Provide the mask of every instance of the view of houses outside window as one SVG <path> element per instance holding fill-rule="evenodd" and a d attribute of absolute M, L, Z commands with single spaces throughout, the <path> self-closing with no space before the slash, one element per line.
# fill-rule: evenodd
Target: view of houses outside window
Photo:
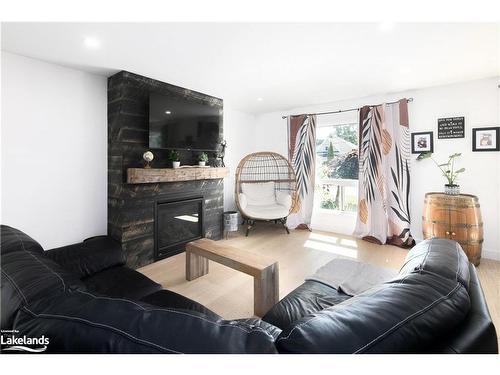
<path fill-rule="evenodd" d="M 357 210 L 358 190 L 358 124 L 354 123 L 328 126 L 322 126 L 317 128 L 316 152 L 316 194 L 319 196 L 317 201 L 320 209 L 355 212 Z"/>

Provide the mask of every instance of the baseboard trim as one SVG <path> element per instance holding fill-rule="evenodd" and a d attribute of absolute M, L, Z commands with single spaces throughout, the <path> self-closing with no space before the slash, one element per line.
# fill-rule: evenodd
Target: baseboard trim
<path fill-rule="evenodd" d="M 487 250 L 483 250 L 482 253 L 482 258 L 490 259 L 500 261 L 500 252 L 498 251 Z"/>

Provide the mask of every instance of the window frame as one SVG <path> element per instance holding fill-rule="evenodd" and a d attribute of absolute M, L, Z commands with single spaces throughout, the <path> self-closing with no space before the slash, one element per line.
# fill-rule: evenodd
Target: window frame
<path fill-rule="evenodd" d="M 326 213 L 334 215 L 347 215 L 352 216 L 357 215 L 357 209 L 353 211 L 347 210 L 345 208 L 345 187 L 354 187 L 358 190 L 359 179 L 356 180 L 352 179 L 326 178 L 320 179 L 316 174 L 314 190 L 315 188 L 315 197 L 318 197 L 324 185 L 338 186 L 341 190 L 340 195 L 340 209 L 329 209 L 321 207 L 321 199 L 315 199 L 314 208 L 318 213 Z M 327 123 L 318 125 L 318 128 L 333 128 L 341 126 L 350 126 L 354 125 L 357 129 L 359 134 L 359 122 L 342 121 L 344 122 L 332 123 Z M 318 154 L 315 150 L 316 163 L 318 159 Z M 319 165 L 317 163 L 316 170 L 317 173 Z M 358 148 L 359 146 L 359 138 L 358 140 Z"/>

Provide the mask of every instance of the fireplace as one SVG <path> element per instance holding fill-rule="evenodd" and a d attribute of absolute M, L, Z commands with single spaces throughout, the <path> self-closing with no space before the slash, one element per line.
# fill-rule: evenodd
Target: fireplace
<path fill-rule="evenodd" d="M 155 229 L 154 233 L 155 245 L 155 260 L 175 255 L 185 250 L 185 243 L 204 237 L 204 197 L 189 197 L 175 200 L 169 199 L 165 199 L 157 200 L 155 206 Z"/>
<path fill-rule="evenodd" d="M 166 96 L 175 96 L 182 95 L 186 100 L 213 105 L 222 110 L 223 100 L 128 72 L 121 71 L 108 79 L 108 234 L 121 243 L 128 267 L 138 268 L 183 250 L 185 242 L 195 238 L 204 237 L 216 240 L 222 237 L 222 224 L 224 181 L 225 174 L 219 174 L 216 168 L 183 168 L 178 170 L 168 169 L 167 150 L 155 149 L 151 170 L 144 169 L 142 154 L 149 149 L 149 135 L 148 119 L 149 97 L 152 92 Z M 197 154 L 191 151 L 179 151 L 182 165 L 197 164 Z M 202 197 L 204 202 L 199 201 L 190 206 L 186 205 L 182 212 L 182 203 L 174 204 L 174 201 L 189 200 Z M 173 230 L 169 232 L 164 228 L 182 228 L 182 231 Z M 222 124 L 219 130 L 221 139 L 223 138 Z M 136 179 L 128 178 L 135 174 Z M 181 212 L 172 214 L 173 210 Z"/>

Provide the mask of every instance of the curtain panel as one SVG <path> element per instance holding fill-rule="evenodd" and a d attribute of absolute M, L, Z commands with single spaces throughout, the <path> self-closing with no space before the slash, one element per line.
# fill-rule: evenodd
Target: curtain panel
<path fill-rule="evenodd" d="M 295 171 L 297 183 L 297 193 L 294 199 L 294 207 L 292 212 L 287 219 L 287 226 L 292 229 L 310 229 L 314 198 L 315 170 L 316 128 L 316 115 L 301 115 L 299 116 L 288 116 L 288 153 L 289 159 Z"/>
<path fill-rule="evenodd" d="M 359 180 L 358 211 L 356 227 L 354 235 L 369 241 L 381 244 L 387 243 L 402 247 L 412 247 L 415 243 L 410 231 L 410 136 L 407 101 L 403 99 L 394 104 L 384 104 L 373 107 L 366 106 L 360 109 L 359 142 Z"/>

